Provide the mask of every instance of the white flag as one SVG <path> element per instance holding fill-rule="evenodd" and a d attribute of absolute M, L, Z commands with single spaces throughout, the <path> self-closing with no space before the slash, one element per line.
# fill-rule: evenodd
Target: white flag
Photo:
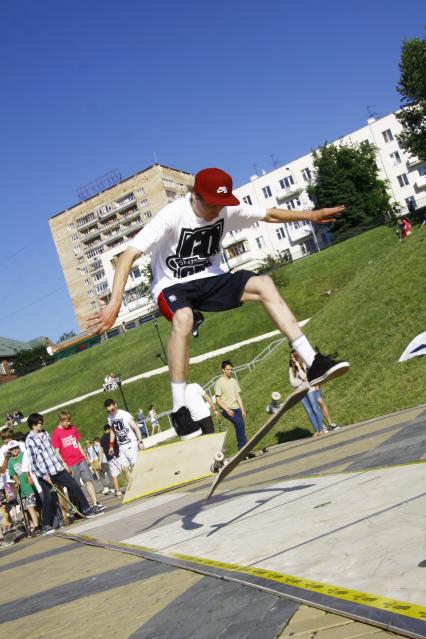
<path fill-rule="evenodd" d="M 416 336 L 410 343 L 400 357 L 398 361 L 402 362 L 417 356 L 426 355 L 426 331 Z"/>

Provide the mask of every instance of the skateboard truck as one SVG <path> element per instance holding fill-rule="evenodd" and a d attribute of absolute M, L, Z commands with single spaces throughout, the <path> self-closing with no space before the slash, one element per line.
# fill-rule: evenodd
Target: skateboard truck
<path fill-rule="evenodd" d="M 269 414 L 274 414 L 278 411 L 280 407 L 280 403 L 281 395 L 279 392 L 276 391 L 271 393 L 271 403 L 267 405 L 265 411 Z"/>

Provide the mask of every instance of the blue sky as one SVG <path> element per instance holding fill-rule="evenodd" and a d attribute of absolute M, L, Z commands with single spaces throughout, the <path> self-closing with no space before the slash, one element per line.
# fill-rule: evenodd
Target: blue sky
<path fill-rule="evenodd" d="M 150 3 L 134 0 L 21 1 L 5 0 L 0 9 L 2 32 L 0 47 L 2 98 L 0 102 L 2 252 L 0 256 L 0 335 L 26 340 L 44 334 L 55 340 L 63 332 L 77 326 L 48 225 L 48 217 L 77 202 L 76 189 L 116 167 L 126 177 L 157 161 L 192 173 L 206 166 L 219 166 L 233 174 L 236 186 L 247 181 L 257 165 L 259 171 L 272 169 L 271 153 L 282 164 L 365 124 L 368 104 L 381 116 L 399 107 L 398 83 L 400 50 L 402 38 L 423 37 L 424 1 L 413 0 L 397 3 L 386 0 L 342 2 L 335 0 L 290 2 L 273 0 L 260 3 L 224 0 Z"/>

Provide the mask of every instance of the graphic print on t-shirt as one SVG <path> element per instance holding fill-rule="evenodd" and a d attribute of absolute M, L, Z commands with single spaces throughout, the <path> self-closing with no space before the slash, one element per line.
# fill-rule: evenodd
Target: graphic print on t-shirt
<path fill-rule="evenodd" d="M 175 256 L 169 256 L 166 260 L 166 264 L 173 272 L 174 277 L 180 279 L 203 271 L 212 264 L 209 258 L 218 253 L 220 249 L 220 240 L 223 234 L 224 222 L 222 218 L 219 221 L 211 225 L 198 229 L 182 228 Z"/>
<path fill-rule="evenodd" d="M 116 436 L 117 441 L 119 445 L 123 445 L 133 443 L 129 436 L 129 429 L 124 423 L 123 418 L 113 418 L 109 420 L 112 427 Z"/>

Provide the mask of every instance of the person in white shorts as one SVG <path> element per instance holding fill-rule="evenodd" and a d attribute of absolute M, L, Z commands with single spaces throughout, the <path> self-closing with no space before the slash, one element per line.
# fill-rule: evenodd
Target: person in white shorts
<path fill-rule="evenodd" d="M 111 427 L 110 436 L 110 447 L 112 448 L 115 440 L 119 447 L 119 459 L 122 467 L 131 467 L 135 464 L 139 448 L 143 448 L 141 433 L 132 415 L 126 411 L 119 409 L 117 403 L 112 399 L 108 399 L 103 403 L 108 414 L 108 422 Z"/>
<path fill-rule="evenodd" d="M 202 430 L 203 434 L 210 434 L 214 433 L 214 425 L 210 410 L 210 408 L 218 419 L 219 415 L 217 408 L 210 397 L 198 383 L 189 383 L 186 387 L 185 395 L 186 405 L 189 409 L 192 419 L 198 426 Z"/>

